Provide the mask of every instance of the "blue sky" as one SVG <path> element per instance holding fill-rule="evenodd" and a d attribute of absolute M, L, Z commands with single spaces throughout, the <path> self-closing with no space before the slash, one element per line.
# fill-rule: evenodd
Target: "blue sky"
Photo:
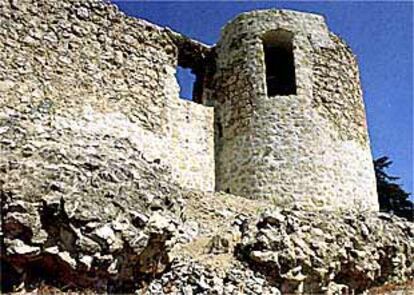
<path fill-rule="evenodd" d="M 114 1 L 127 15 L 139 17 L 162 26 L 167 26 L 188 36 L 208 44 L 215 44 L 219 38 L 220 29 L 231 19 L 242 12 L 256 9 L 275 8 L 283 8 L 316 13 L 324 15 L 331 30 L 343 38 L 350 46 L 358 58 L 365 101 L 372 149 L 374 158 L 384 155 L 390 156 L 394 163 L 388 171 L 392 174 L 401 177 L 400 181 L 406 191 L 413 192 L 413 35 L 413 2 L 294 2 L 290 1 L 264 2 L 184 2 Z M 182 84 L 182 97 L 190 97 L 191 89 L 185 85 L 192 79 L 186 71 L 179 71 L 179 80 Z"/>

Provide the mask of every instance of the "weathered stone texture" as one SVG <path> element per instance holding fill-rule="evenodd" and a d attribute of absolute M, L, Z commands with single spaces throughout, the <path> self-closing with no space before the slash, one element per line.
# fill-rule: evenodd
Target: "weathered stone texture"
<path fill-rule="evenodd" d="M 329 32 L 321 16 L 290 11 L 268 10 L 242 14 L 225 27 L 216 49 L 217 59 L 215 81 L 216 92 L 211 100 L 215 100 L 216 134 L 216 189 L 254 198 L 274 198 L 283 202 L 309 200 L 321 204 L 346 207 L 350 205 L 373 209 L 378 209 L 372 161 L 367 134 L 363 105 L 356 61 L 349 49 L 336 37 Z M 264 53 L 262 37 L 265 33 L 280 29 L 293 33 L 293 49 L 297 90 L 295 95 L 267 97 Z"/>
<path fill-rule="evenodd" d="M 365 111 L 364 107 L 357 63 L 355 57 L 349 47 L 339 38 L 331 33 L 331 39 L 335 44 L 335 48 L 320 48 L 314 51 L 313 58 L 314 62 L 313 69 L 314 76 L 313 89 L 313 104 L 321 116 L 330 120 L 336 126 L 339 137 L 343 140 L 354 140 L 358 142 L 363 146 L 369 146 L 369 142 L 366 123 Z"/>
<path fill-rule="evenodd" d="M 2 283 L 3 290 L 29 291 L 36 287 L 40 280 L 66 290 L 81 290 L 86 287 L 93 294 L 109 293 L 166 294 L 246 294 L 333 294 L 360 293 L 369 288 L 391 282 L 400 283 L 414 277 L 414 224 L 394 216 L 382 213 L 362 214 L 356 211 L 330 212 L 316 208 L 290 207 L 282 208 L 273 206 L 270 201 L 244 200 L 240 197 L 224 194 L 194 193 L 179 195 L 170 187 L 163 193 L 169 197 L 156 205 L 162 199 L 155 197 L 151 206 L 142 199 L 133 197 L 119 201 L 106 197 L 91 200 L 84 197 L 75 198 L 58 194 L 47 196 L 35 204 L 7 196 L 2 208 L 4 237 L 1 260 L 3 272 Z M 218 237 L 227 248 L 222 249 L 212 246 Z M 200 248 L 200 242 L 207 239 L 212 242 Z M 260 215 L 257 208 L 267 208 Z"/>
<path fill-rule="evenodd" d="M 2 51 L 1 104 L 5 122 L 9 119 L 8 112 L 34 115 L 41 112 L 44 124 L 49 121 L 64 130 L 59 121 L 69 125 L 97 119 L 94 123 L 84 124 L 84 128 L 95 127 L 106 135 L 104 125 L 117 131 L 118 136 L 136 139 L 135 144 L 142 153 L 170 167 L 171 178 L 187 189 L 222 190 L 254 198 L 279 198 L 284 201 L 299 200 L 310 197 L 321 204 L 346 206 L 363 200 L 367 207 L 376 208 L 376 193 L 357 66 L 354 56 L 347 46 L 330 32 L 320 16 L 295 12 L 271 10 L 243 14 L 227 25 L 214 52 L 209 47 L 171 31 L 137 19 L 126 17 L 113 6 L 93 1 L 82 2 L 70 1 L 36 1 L 10 2 L 2 1 L 1 42 Z M 296 95 L 267 97 L 266 90 L 264 56 L 262 38 L 265 32 L 281 29 L 292 32 L 297 91 Z M 195 99 L 214 108 L 180 100 L 175 73 L 177 64 L 192 68 L 197 75 Z M 22 140 L 30 140 L 30 132 L 22 136 Z M 4 130 L 10 127 L 4 122 Z"/>
<path fill-rule="evenodd" d="M 0 22 L 0 88 L 3 138 L 11 142 L 12 129 L 5 133 L 7 129 L 12 127 L 10 122 L 22 120 L 14 116 L 24 116 L 25 131 L 19 139 L 29 144 L 36 135 L 31 131 L 49 127 L 49 132 L 60 132 L 56 142 L 65 140 L 65 132 L 70 129 L 94 128 L 86 132 L 95 132 L 96 142 L 105 135 L 130 139 L 135 138 L 140 151 L 171 167 L 172 179 L 177 179 L 184 187 L 210 191 L 214 189 L 213 128 L 213 110 L 205 106 L 182 102 L 178 95 L 178 85 L 174 75 L 179 53 L 177 45 L 183 46 L 189 43 L 193 47 L 198 46 L 198 59 L 202 59 L 209 48 L 200 44 L 194 44 L 179 35 L 141 20 L 126 17 L 113 6 L 97 1 L 1 1 Z M 22 147 L 21 143 L 4 142 L 4 158 L 9 158 Z M 9 145 L 16 145 L 17 149 L 9 149 Z M 87 144 L 78 149 L 88 149 Z M 32 118 L 38 118 L 35 124 Z M 185 114 L 183 119 L 180 114 Z"/>
<path fill-rule="evenodd" d="M 382 213 L 361 214 L 355 211 L 346 211 L 339 214 L 325 211 L 302 211 L 297 208 L 266 210 L 257 222 L 246 226 L 242 237 L 241 250 L 246 260 L 250 262 L 251 267 L 265 275 L 267 279 L 280 289 L 283 294 L 360 294 L 371 286 L 383 284 L 387 281 L 392 282 L 406 281 L 414 277 L 414 224 L 405 220 Z M 408 289 L 406 294 L 412 293 Z"/>
<path fill-rule="evenodd" d="M 362 211 L 325 210 L 334 207 L 352 207 L 356 209 L 377 209 L 375 183 L 356 59 L 344 42 L 330 32 L 321 16 L 288 11 L 270 10 L 242 14 L 225 27 L 217 46 L 210 47 L 165 28 L 160 28 L 145 21 L 124 16 L 112 5 L 99 1 L 0 0 L 0 193 L 1 201 L 0 261 L 5 274 L 1 286 L 6 291 L 30 291 L 45 282 L 63 289 L 82 290 L 86 288 L 101 293 L 174 294 L 278 294 L 282 291 L 337 293 L 344 290 L 360 291 L 385 282 L 400 282 L 413 277 L 413 225 L 393 216 Z M 280 28 L 293 33 L 293 48 L 297 89 L 294 95 L 267 97 L 262 35 L 266 32 Z M 177 65 L 191 68 L 196 75 L 194 102 L 179 99 L 179 88 L 175 75 Z"/>

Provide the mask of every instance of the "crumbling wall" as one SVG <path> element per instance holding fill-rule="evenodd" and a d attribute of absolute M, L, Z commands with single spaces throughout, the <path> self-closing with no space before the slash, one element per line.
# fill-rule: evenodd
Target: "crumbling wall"
<path fill-rule="evenodd" d="M 217 60 L 214 82 L 216 86 L 215 100 L 216 135 L 216 189 L 254 198 L 270 198 L 279 202 L 308 201 L 327 206 L 359 206 L 374 209 L 378 208 L 373 167 L 366 129 L 364 111 L 359 83 L 357 65 L 350 50 L 330 34 L 322 16 L 291 11 L 267 10 L 242 14 L 225 27 L 216 48 Z M 266 33 L 281 29 L 293 34 L 293 49 L 297 94 L 268 97 L 266 87 L 266 69 L 263 46 L 263 37 Z M 339 77 L 334 82 L 332 76 Z"/>
<path fill-rule="evenodd" d="M 28 1 L 0 0 L 0 163 L 1 232 L 0 237 L 1 291 L 34 292 L 45 284 L 68 290 L 104 293 L 154 293 L 280 294 L 278 289 L 297 292 L 350 292 L 391 281 L 400 282 L 413 277 L 413 225 L 398 218 L 379 213 L 366 215 L 358 211 L 328 212 L 323 208 L 298 206 L 283 208 L 269 200 L 251 200 L 228 194 L 199 192 L 214 189 L 213 136 L 213 109 L 179 99 L 177 82 L 174 76 L 177 63 L 193 69 L 200 76 L 197 100 L 207 105 L 215 103 L 218 108 L 216 123 L 219 186 L 253 199 L 270 192 L 285 196 L 304 193 L 326 199 L 340 193 L 343 203 L 349 203 L 369 186 L 363 180 L 355 187 L 355 172 L 370 184 L 370 168 L 361 169 L 370 159 L 356 68 L 352 54 L 335 36 L 330 37 L 320 17 L 279 11 L 251 13 L 258 19 L 242 16 L 237 19 L 246 25 L 260 28 L 277 14 L 289 30 L 298 27 L 296 59 L 299 95 L 273 98 L 251 95 L 252 90 L 264 94 L 263 60 L 258 42 L 235 22 L 226 29 L 218 51 L 218 68 L 212 61 L 217 53 L 202 44 L 140 20 L 125 17 L 112 6 L 98 1 Z M 348 71 L 347 62 L 353 65 L 349 78 L 341 76 L 339 84 L 331 90 L 326 73 L 331 68 Z M 330 99 L 345 83 L 344 92 L 354 105 L 343 105 L 344 113 L 340 113 L 337 99 Z M 301 167 L 299 154 L 313 161 Z M 330 180 L 329 169 L 338 177 Z M 303 191 L 297 192 L 303 178 Z M 355 159 L 359 156 L 365 157 L 361 163 Z M 299 32 L 311 31 L 310 37 Z M 335 160 L 336 167 L 326 159 Z"/>
<path fill-rule="evenodd" d="M 171 178 L 178 181 L 186 188 L 205 190 L 212 190 L 214 186 L 213 131 L 212 122 L 213 112 L 212 108 L 180 101 L 175 73 L 181 47 L 199 48 L 193 53 L 196 61 L 202 60 L 208 47 L 200 43 L 190 42 L 180 35 L 138 19 L 126 17 L 113 6 L 100 1 L 15 1 L 1 0 L 0 5 L 0 97 L 3 160 L 14 158 L 21 163 L 21 150 L 25 144 L 36 154 L 43 146 L 34 144 L 36 132 L 43 129 L 60 134 L 52 139 L 63 148 L 78 144 L 78 150 L 88 151 L 101 143 L 101 138 L 118 136 L 120 140 L 129 139 L 133 144 L 132 148 L 150 158 L 170 167 Z M 94 133 L 95 141 L 84 145 L 80 133 L 84 132 Z M 16 123 L 24 125 L 25 131 L 20 133 L 18 139 L 13 127 Z M 174 114 L 186 114 L 186 120 Z M 38 160 L 48 163 L 46 156 Z M 27 155 L 26 160 L 35 156 Z"/>

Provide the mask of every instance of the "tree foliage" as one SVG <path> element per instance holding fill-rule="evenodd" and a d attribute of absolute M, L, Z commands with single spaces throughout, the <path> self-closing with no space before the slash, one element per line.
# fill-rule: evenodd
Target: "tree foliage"
<path fill-rule="evenodd" d="M 387 174 L 385 170 L 393 163 L 386 155 L 375 160 L 374 161 L 374 166 L 377 184 L 377 188 L 379 200 L 380 209 L 381 211 L 392 212 L 397 215 L 405 218 L 409 220 L 414 221 L 414 203 L 409 200 L 410 193 L 407 193 L 398 183 L 394 182 L 399 179 L 399 177 L 391 176 Z"/>

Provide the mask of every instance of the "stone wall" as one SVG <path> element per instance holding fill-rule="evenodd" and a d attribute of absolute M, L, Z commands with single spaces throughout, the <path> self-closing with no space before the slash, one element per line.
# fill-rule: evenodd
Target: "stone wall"
<path fill-rule="evenodd" d="M 348 46 L 329 32 L 321 16 L 284 11 L 265 11 L 242 14 L 227 26 L 217 47 L 211 48 L 174 32 L 122 14 L 114 6 L 93 0 L 0 0 L 0 195 L 1 201 L 0 236 L 1 292 L 43 292 L 38 288 L 48 284 L 69 292 L 130 293 L 238 294 L 243 291 L 253 294 L 280 294 L 278 288 L 287 292 L 361 292 L 370 287 L 387 282 L 399 282 L 413 278 L 413 224 L 386 214 L 360 212 L 359 208 L 377 209 L 375 183 L 356 61 Z M 297 86 L 295 95 L 267 97 L 262 40 L 263 33 L 280 27 L 292 32 Z M 200 104 L 179 99 L 179 88 L 175 75 L 177 65 L 191 68 L 197 75 L 195 98 Z M 335 205 L 357 209 L 328 211 L 323 205 Z M 215 190 L 229 191 L 233 194 L 205 192 Z M 299 203 L 309 200 L 313 202 L 309 206 Z"/>
<path fill-rule="evenodd" d="M 0 74 L 2 149 L 5 159 L 19 157 L 25 143 L 35 154 L 43 147 L 34 145 L 40 130 L 47 129 L 50 134 L 57 133 L 54 142 L 72 149 L 71 143 L 79 141 L 78 149 L 87 152 L 91 144 L 81 144 L 83 133 L 92 136 L 98 141 L 109 136 L 131 142 L 132 148 L 147 158 L 167 166 L 170 179 L 188 189 L 207 191 L 221 190 L 253 198 L 278 198 L 283 201 L 310 199 L 319 204 L 354 205 L 362 200 L 370 208 L 377 208 L 374 176 L 357 65 L 352 52 L 340 39 L 330 33 L 322 17 L 317 15 L 277 10 L 259 11 L 242 14 L 226 26 L 216 47 L 212 48 L 167 29 L 121 14 L 115 6 L 96 1 L 3 1 L 1 5 L 0 36 L 0 66 L 4 69 Z M 293 33 L 293 48 L 297 89 L 295 95 L 268 97 L 266 93 L 265 63 L 262 38 L 265 32 L 281 29 Z M 177 65 L 191 68 L 197 76 L 194 98 L 199 104 L 179 99 L 179 87 L 175 77 Z M 24 124 L 25 131 L 16 138 L 15 124 Z"/>
<path fill-rule="evenodd" d="M 241 15 L 227 25 L 216 48 L 217 58 L 217 70 L 214 78 L 216 93 L 206 100 L 215 100 L 216 132 L 216 189 L 254 198 L 274 198 L 281 202 L 298 201 L 309 199 L 321 205 L 360 206 L 372 209 L 378 209 L 373 167 L 366 127 L 362 98 L 356 61 L 350 49 L 329 31 L 322 16 L 290 11 L 269 10 L 249 12 Z M 266 32 L 281 29 L 293 33 L 293 49 L 297 90 L 295 95 L 267 97 L 265 63 L 262 38 Z"/>
<path fill-rule="evenodd" d="M 179 100 L 175 71 L 181 50 L 193 49 L 195 62 L 203 58 L 202 52 L 210 50 L 207 46 L 197 43 L 167 29 L 161 28 L 138 19 L 126 17 L 114 6 L 98 1 L 11 1 L 1 0 L 0 5 L 0 108 L 1 147 L 3 159 L 20 158 L 24 146 L 32 152 L 25 157 L 30 159 L 42 149 L 42 144 L 37 145 L 33 142 L 39 139 L 40 133 L 50 137 L 53 133 L 56 146 L 74 148 L 85 153 L 99 145 L 108 137 L 116 137 L 120 140 L 127 140 L 132 144 L 131 149 L 170 167 L 171 178 L 187 189 L 214 190 L 213 127 L 213 108 Z M 84 134 L 93 135 L 97 142 L 87 144 L 83 141 Z M 24 129 L 16 139 L 15 124 L 24 124 Z M 49 134 L 39 132 L 48 129 Z M 48 159 L 41 158 L 46 164 Z"/>

